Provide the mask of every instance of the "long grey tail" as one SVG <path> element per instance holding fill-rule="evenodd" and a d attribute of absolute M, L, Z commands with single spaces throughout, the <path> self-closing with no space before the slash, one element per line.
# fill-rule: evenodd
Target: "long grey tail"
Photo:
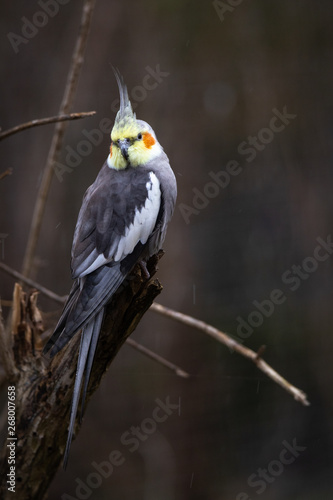
<path fill-rule="evenodd" d="M 82 418 L 86 394 L 90 375 L 97 344 L 104 314 L 104 308 L 85 325 L 81 334 L 81 340 L 77 366 L 72 402 L 69 428 L 63 464 L 63 468 L 66 469 L 67 465 L 70 448 L 72 440 L 79 401 L 80 397 L 83 375 L 85 374 L 84 386 L 83 390 L 81 406 L 80 421 L 81 422 Z"/>

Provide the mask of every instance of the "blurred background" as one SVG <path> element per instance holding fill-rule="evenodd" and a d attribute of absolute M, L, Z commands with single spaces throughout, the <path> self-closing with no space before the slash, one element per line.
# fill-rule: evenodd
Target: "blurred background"
<path fill-rule="evenodd" d="M 118 67 L 124 76 L 138 117 L 150 123 L 169 157 L 178 181 L 178 202 L 158 275 L 164 287 L 159 303 L 201 319 L 229 333 L 254 350 L 266 344 L 265 359 L 288 380 L 307 393 L 312 406 L 305 408 L 248 362 L 204 334 L 148 312 L 132 338 L 174 362 L 193 375 L 185 381 L 124 345 L 89 405 L 80 434 L 73 444 L 67 473 L 60 471 L 51 485 L 49 499 L 74 498 L 141 500 L 245 500 L 259 498 L 270 500 L 331 500 L 333 493 L 332 472 L 332 252 L 330 236 L 332 231 L 332 90 L 333 6 L 331 1 L 246 0 L 217 2 L 97 0 L 86 55 L 72 112 L 96 110 L 95 116 L 68 124 L 58 174 L 53 177 L 32 277 L 61 296 L 69 292 L 71 284 L 69 261 L 74 228 L 84 192 L 93 181 L 109 152 L 109 133 L 101 132 L 96 146 L 91 139 L 105 117 L 113 121 L 119 95 L 111 65 Z M 0 4 L 1 46 L 1 126 L 3 130 L 30 120 L 58 114 L 81 16 L 82 2 L 66 2 L 36 32 L 29 26 L 44 2 L 16 0 Z M 0 143 L 1 172 L 11 167 L 14 173 L 0 181 L 1 261 L 20 271 L 34 207 L 54 128 L 50 124 L 17 134 Z M 110 475 L 93 484 L 94 463 L 107 461 L 112 450 L 119 450 L 125 459 Z M 166 420 L 149 428 L 157 400 L 167 402 L 175 406 Z M 58 305 L 40 296 L 40 305 L 50 328 L 60 313 Z M 14 279 L 0 273 L 0 294 L 2 300 L 11 300 Z M 143 436 L 136 447 L 122 443 L 133 427 L 140 427 Z"/>

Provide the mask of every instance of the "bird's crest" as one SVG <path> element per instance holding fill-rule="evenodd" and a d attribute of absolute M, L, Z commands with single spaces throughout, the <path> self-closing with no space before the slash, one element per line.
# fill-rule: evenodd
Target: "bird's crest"
<path fill-rule="evenodd" d="M 134 114 L 131 103 L 129 99 L 127 88 L 124 82 L 123 78 L 118 69 L 114 68 L 113 69 L 116 79 L 118 85 L 120 98 L 120 108 L 116 116 L 114 126 L 112 131 L 111 136 L 113 140 L 117 137 L 123 136 L 127 136 L 136 133 L 138 127 L 137 125 L 135 112 Z"/>

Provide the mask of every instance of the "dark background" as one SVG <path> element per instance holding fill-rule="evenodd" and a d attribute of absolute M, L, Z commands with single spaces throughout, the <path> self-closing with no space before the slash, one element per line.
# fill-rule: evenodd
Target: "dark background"
<path fill-rule="evenodd" d="M 96 116 L 69 124 L 63 145 L 76 149 L 85 136 L 81 131 L 97 129 L 102 118 L 115 119 L 111 107 L 118 93 L 111 65 L 120 68 L 130 92 L 145 81 L 148 66 L 169 74 L 137 104 L 136 115 L 151 124 L 170 159 L 178 181 L 178 204 L 164 247 L 166 254 L 160 264 L 159 276 L 165 288 L 158 300 L 163 304 L 202 319 L 236 336 L 239 316 L 245 320 L 257 309 L 253 302 L 268 300 L 274 288 L 282 291 L 284 299 L 244 342 L 255 351 L 264 343 L 267 347 L 265 359 L 290 381 L 307 392 L 312 406 L 305 408 L 243 358 L 199 332 L 148 312 L 132 337 L 183 367 L 194 376 L 184 381 L 125 345 L 89 405 L 81 432 L 72 447 L 68 470 L 57 474 L 50 491 L 49 500 L 60 499 L 65 492 L 75 498 L 76 478 L 85 482 L 95 463 L 105 461 L 113 450 L 120 449 L 126 461 L 88 497 L 93 499 L 162 500 L 328 499 L 332 499 L 332 257 L 320 262 L 312 260 L 318 237 L 326 241 L 332 230 L 332 46 L 332 1 L 232 0 L 224 13 L 211 2 L 97 0 L 85 61 L 72 111 L 97 110 Z M 31 38 L 14 49 L 8 38 L 9 31 L 22 36 L 23 16 L 30 20 L 41 8 L 36 1 L 1 2 L 1 126 L 3 130 L 32 119 L 54 115 L 58 112 L 81 16 L 81 2 L 70 1 Z M 54 128 L 51 124 L 12 136 L 0 144 L 1 172 L 10 167 L 14 174 L 0 181 L 0 233 L 9 235 L 4 239 L 4 262 L 20 271 L 37 192 Z M 64 296 L 71 286 L 69 260 L 72 237 L 83 194 L 107 157 L 110 140 L 106 133 L 101 143 L 61 180 L 54 176 L 37 251 L 34 277 L 45 286 Z M 120 442 L 122 434 L 152 416 L 158 398 L 165 401 L 181 405 L 133 453 Z M 237 161 L 241 171 L 201 209 L 186 223 L 180 209 L 181 203 L 193 207 L 194 190 L 203 193 L 211 179 L 208 173 L 224 171 L 231 160 Z M 280 132 L 267 132 L 274 110 L 283 111 L 297 116 Z M 240 144 L 259 134 L 267 142 L 249 163 L 249 155 L 238 150 Z M 279 458 L 286 442 L 303 448 L 283 470 Z M 40 303 L 50 328 L 60 312 L 55 304 L 41 297 Z M 14 281 L 1 273 L 0 298 L 10 300 Z M 293 265 L 302 267 L 297 289 L 283 277 L 294 275 Z M 258 469 L 268 469 L 268 479 L 258 483 Z M 66 149 L 60 161 L 66 165 Z"/>

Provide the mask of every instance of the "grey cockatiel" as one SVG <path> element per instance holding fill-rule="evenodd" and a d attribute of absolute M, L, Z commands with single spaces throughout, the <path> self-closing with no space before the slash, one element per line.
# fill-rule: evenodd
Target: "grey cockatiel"
<path fill-rule="evenodd" d="M 95 181 L 86 192 L 78 218 L 73 241 L 71 266 L 74 283 L 58 323 L 52 336 L 45 346 L 44 352 L 49 352 L 52 357 L 61 350 L 78 331 L 82 329 L 81 340 L 64 463 L 66 468 L 77 411 L 84 372 L 85 374 L 82 403 L 83 408 L 85 396 L 104 313 L 104 308 L 138 261 L 143 263 L 160 249 L 165 237 L 167 226 L 173 214 L 177 191 L 176 180 L 168 159 L 157 139 L 153 129 L 145 122 L 137 119 L 133 112 L 126 88 L 120 75 L 116 71 L 116 76 L 120 94 L 120 105 L 111 134 L 111 142 L 110 153 Z"/>

